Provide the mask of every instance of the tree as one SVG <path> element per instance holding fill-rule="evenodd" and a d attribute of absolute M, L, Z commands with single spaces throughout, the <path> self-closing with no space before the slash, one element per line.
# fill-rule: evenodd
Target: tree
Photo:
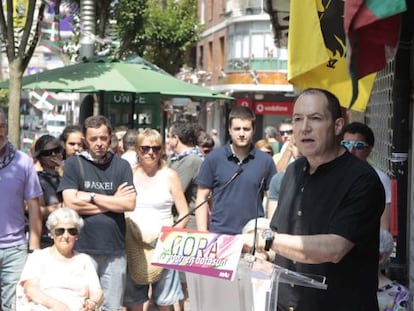
<path fill-rule="evenodd" d="M 8 90 L 2 89 L 0 89 L 0 108 L 5 109 L 3 110 L 7 111 L 9 101 L 8 94 Z"/>
<path fill-rule="evenodd" d="M 183 65 L 189 61 L 188 55 L 191 50 L 199 40 L 201 29 L 197 17 L 197 4 L 195 0 L 182 0 L 178 1 L 172 0 L 134 0 L 122 2 L 121 1 L 117 9 L 117 28 L 121 41 L 120 56 L 124 56 L 130 54 L 137 54 L 154 63 L 168 72 L 175 75 Z"/>
<path fill-rule="evenodd" d="M 18 7 L 14 6 L 15 1 L 7 0 L 4 7 L 3 1 L 0 1 L 0 28 L 2 36 L 2 44 L 5 48 L 9 64 L 9 72 L 10 78 L 9 87 L 8 128 L 10 141 L 16 146 L 20 147 L 20 113 L 21 91 L 22 76 L 29 63 L 39 39 L 39 33 L 40 23 L 43 19 L 44 14 L 45 2 L 41 1 L 22 1 Z"/>
<path fill-rule="evenodd" d="M 0 104 L 8 109 L 8 121 L 9 139 L 15 146 L 20 147 L 20 115 L 21 89 L 22 77 L 29 63 L 38 44 L 48 44 L 48 47 L 56 53 L 61 44 L 59 24 L 61 18 L 60 9 L 63 0 L 2 0 L 0 3 L 0 21 L 1 43 L 5 48 L 9 66 L 9 90 L 0 94 Z M 41 42 L 41 31 L 52 24 L 52 28 L 57 24 L 56 38 L 46 38 L 46 40 Z M 45 20 L 45 11 L 48 6 L 55 9 L 52 16 L 54 24 Z M 62 62 L 69 63 L 69 55 L 61 54 Z M 80 1 L 72 0 L 65 0 L 65 4 L 69 6 Z M 3 104 L 8 99 L 8 105 Z M 74 15 L 70 10 L 67 13 Z"/>
<path fill-rule="evenodd" d="M 101 54 L 104 47 L 100 39 L 105 38 L 111 16 L 115 16 L 117 24 L 116 28 L 121 44 L 115 56 L 122 57 L 134 54 L 142 56 L 170 73 L 175 74 L 188 60 L 189 53 L 199 39 L 201 28 L 197 20 L 197 0 L 130 0 L 126 1 L 104 0 L 95 0 L 97 29 L 96 38 L 96 52 Z M 9 103 L 8 108 L 9 130 L 9 140 L 18 147 L 20 146 L 20 116 L 21 86 L 23 74 L 27 67 L 39 42 L 40 28 L 45 15 L 46 4 L 55 3 L 55 17 L 59 18 L 59 8 L 62 0 L 1 0 L 0 5 L 0 20 L 1 44 L 5 47 L 9 65 Z M 73 49 L 67 53 L 77 53 L 79 29 L 75 29 Z M 80 4 L 80 0 L 66 0 L 71 4 Z M 69 59 L 66 55 L 62 55 L 63 62 L 67 63 Z M 75 16 L 75 20 L 79 21 L 79 16 Z M 110 52 L 114 53 L 112 45 Z M 5 97 L 0 95 L 3 101 Z M 70 13 L 76 15 L 75 11 Z"/>
<path fill-rule="evenodd" d="M 119 57 L 135 53 L 142 56 L 145 50 L 145 41 L 144 20 L 148 5 L 148 0 L 132 0 L 128 1 L 120 1 L 115 10 L 117 23 L 116 26 L 116 30 L 121 43 L 118 53 Z"/>

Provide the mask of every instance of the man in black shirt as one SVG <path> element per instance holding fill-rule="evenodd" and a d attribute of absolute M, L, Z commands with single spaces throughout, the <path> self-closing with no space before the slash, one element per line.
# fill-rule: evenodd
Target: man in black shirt
<path fill-rule="evenodd" d="M 281 186 L 279 203 L 271 222 L 271 227 L 274 232 L 273 242 L 267 242 L 276 253 L 275 263 L 286 268 L 301 273 L 326 276 L 327 290 L 321 290 L 287 284 L 280 284 L 278 299 L 279 310 L 321 311 L 336 310 L 378 310 L 376 294 L 378 279 L 377 275 L 378 267 L 379 226 L 382 211 L 378 206 L 384 206 L 384 190 L 378 176 L 369 164 L 356 158 L 340 145 L 340 135 L 344 122 L 338 100 L 333 94 L 321 89 L 307 89 L 301 93 L 294 104 L 293 119 L 293 131 L 296 144 L 303 157 L 295 161 L 288 167 Z M 266 244 L 262 236 L 258 242 L 260 248 Z M 246 241 L 252 241 L 251 237 L 247 237 Z"/>
<path fill-rule="evenodd" d="M 90 255 L 97 265 L 99 277 L 104 294 L 103 311 L 110 310 L 110 311 L 121 310 L 124 295 L 126 271 L 125 234 L 125 224 L 124 211 L 132 211 L 135 207 L 136 192 L 133 183 L 132 170 L 128 162 L 110 151 L 111 133 L 111 127 L 108 119 L 103 116 L 93 116 L 85 119 L 83 132 L 85 139 L 86 150 L 81 153 L 66 160 L 64 166 L 64 174 L 61 180 L 58 191 L 62 191 L 64 203 L 78 212 L 84 219 L 85 223 L 75 247 L 77 251 L 84 252 Z"/>

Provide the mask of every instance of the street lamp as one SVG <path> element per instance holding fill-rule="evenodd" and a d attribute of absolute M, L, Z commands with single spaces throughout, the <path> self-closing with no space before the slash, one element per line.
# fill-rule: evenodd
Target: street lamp
<path fill-rule="evenodd" d="M 95 5 L 94 0 L 80 0 L 80 21 L 81 25 L 80 38 L 80 58 L 82 59 L 83 57 L 88 58 L 94 56 L 94 49 L 95 27 Z"/>

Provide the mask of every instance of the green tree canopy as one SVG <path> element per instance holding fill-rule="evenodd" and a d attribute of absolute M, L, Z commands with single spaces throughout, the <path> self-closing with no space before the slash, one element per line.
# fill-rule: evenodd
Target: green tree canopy
<path fill-rule="evenodd" d="M 197 4 L 195 0 L 183 0 L 179 1 L 171 0 L 162 1 L 156 0 L 133 0 L 131 1 L 120 2 L 117 8 L 117 29 L 121 42 L 120 55 L 125 56 L 132 54 L 137 54 L 154 63 L 168 72 L 173 74 L 177 73 L 184 64 L 189 62 L 189 53 L 194 46 L 199 40 L 201 29 L 197 19 Z"/>

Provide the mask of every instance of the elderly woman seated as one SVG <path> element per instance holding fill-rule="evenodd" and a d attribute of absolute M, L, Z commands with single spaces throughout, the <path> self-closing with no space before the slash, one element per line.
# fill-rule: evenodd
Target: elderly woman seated
<path fill-rule="evenodd" d="M 66 206 L 58 209 L 49 215 L 46 224 L 51 233 L 54 242 L 52 246 L 36 251 L 30 254 L 23 270 L 17 289 L 17 310 L 33 310 L 86 311 L 98 309 L 103 299 L 103 294 L 95 268 L 90 257 L 86 254 L 74 252 L 73 248 L 79 232 L 83 225 L 83 219 L 74 211 Z"/>

